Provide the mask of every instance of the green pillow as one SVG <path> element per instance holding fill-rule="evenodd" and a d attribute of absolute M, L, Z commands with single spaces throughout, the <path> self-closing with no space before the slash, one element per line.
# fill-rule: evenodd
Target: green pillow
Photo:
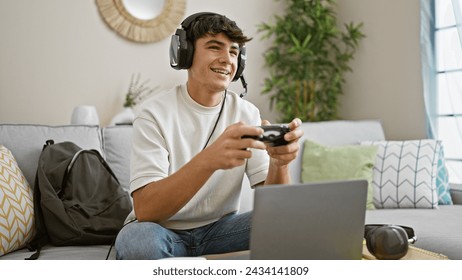
<path fill-rule="evenodd" d="M 376 157 L 377 147 L 373 146 L 352 145 L 342 146 L 326 146 L 307 140 L 304 143 L 304 148 L 302 162 L 302 182 L 306 183 L 310 182 L 336 180 L 345 180 L 364 179 L 368 181 L 367 209 L 375 209 L 373 202 L 372 184 L 373 174 L 373 169 Z"/>

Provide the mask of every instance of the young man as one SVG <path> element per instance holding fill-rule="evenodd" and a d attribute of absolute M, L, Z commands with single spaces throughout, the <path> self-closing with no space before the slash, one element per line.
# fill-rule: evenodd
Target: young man
<path fill-rule="evenodd" d="M 117 259 L 153 259 L 223 253 L 249 249 L 250 213 L 237 214 L 243 175 L 247 176 L 252 186 L 263 184 L 282 184 L 291 182 L 287 166 L 296 156 L 299 149 L 298 139 L 303 135 L 297 128 L 301 122 L 297 118 L 289 124 L 291 131 L 285 135 L 286 145 L 273 147 L 251 138 L 242 138 L 246 135 L 257 136 L 264 132 L 258 126 L 262 124 L 258 109 L 252 104 L 227 90 L 230 82 L 239 78 L 245 64 L 243 53 L 246 42 L 250 41 L 235 23 L 224 16 L 211 13 L 203 13 L 190 16 L 182 24 L 184 30 L 177 30 L 177 34 L 185 33 L 188 44 L 182 38 L 177 41 L 190 57 L 181 57 L 179 69 L 188 69 L 188 79 L 187 83 L 156 95 L 145 102 L 133 124 L 133 144 L 131 166 L 131 190 L 136 220 L 123 228 L 116 239 Z"/>

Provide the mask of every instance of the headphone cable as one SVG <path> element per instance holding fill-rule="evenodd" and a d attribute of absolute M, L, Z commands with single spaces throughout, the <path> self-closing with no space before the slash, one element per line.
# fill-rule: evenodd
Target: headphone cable
<path fill-rule="evenodd" d="M 219 112 L 218 117 L 215 123 L 211 133 L 210 134 L 202 150 L 204 150 L 207 146 L 213 134 L 216 129 L 218 123 L 222 114 L 222 112 L 224 108 L 225 103 L 227 94 L 227 89 L 225 89 L 223 101 Z"/>

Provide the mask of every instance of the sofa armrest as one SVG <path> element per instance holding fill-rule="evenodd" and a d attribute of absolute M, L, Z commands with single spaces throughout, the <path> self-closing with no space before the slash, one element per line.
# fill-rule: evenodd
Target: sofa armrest
<path fill-rule="evenodd" d="M 462 184 L 451 184 L 450 190 L 451 196 L 452 199 L 454 204 L 462 205 Z"/>

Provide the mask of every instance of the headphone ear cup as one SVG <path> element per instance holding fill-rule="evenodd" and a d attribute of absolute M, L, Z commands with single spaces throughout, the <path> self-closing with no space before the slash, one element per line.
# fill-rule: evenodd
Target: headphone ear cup
<path fill-rule="evenodd" d="M 186 44 L 184 55 L 184 64 L 182 69 L 189 69 L 192 65 L 193 61 L 194 49 L 194 44 L 188 40 L 187 40 L 186 36 L 186 32 L 185 31 L 184 42 L 185 46 Z"/>
<path fill-rule="evenodd" d="M 373 246 L 374 242 L 374 238 L 373 235 L 375 231 L 379 227 L 375 227 L 366 232 L 365 234 L 366 244 L 367 248 L 370 253 L 375 256 L 375 246 Z"/>
<path fill-rule="evenodd" d="M 175 35 L 172 36 L 170 47 L 170 63 L 173 68 L 179 70 L 184 69 L 188 69 L 192 64 L 192 59 L 194 51 L 194 47 L 192 43 L 188 41 L 186 35 L 186 31 L 181 29 L 177 29 Z"/>
<path fill-rule="evenodd" d="M 369 231 L 366 235 L 366 245 L 370 253 L 378 259 L 385 260 L 394 260 L 399 259 L 403 257 L 407 254 L 408 248 L 408 237 L 406 231 L 402 228 L 398 226 L 389 225 L 391 226 L 380 226 L 376 228 Z"/>
<path fill-rule="evenodd" d="M 247 58 L 245 45 L 243 45 L 240 49 L 239 58 L 238 56 L 237 70 L 234 77 L 232 81 L 236 81 L 241 77 L 245 67 Z"/>

